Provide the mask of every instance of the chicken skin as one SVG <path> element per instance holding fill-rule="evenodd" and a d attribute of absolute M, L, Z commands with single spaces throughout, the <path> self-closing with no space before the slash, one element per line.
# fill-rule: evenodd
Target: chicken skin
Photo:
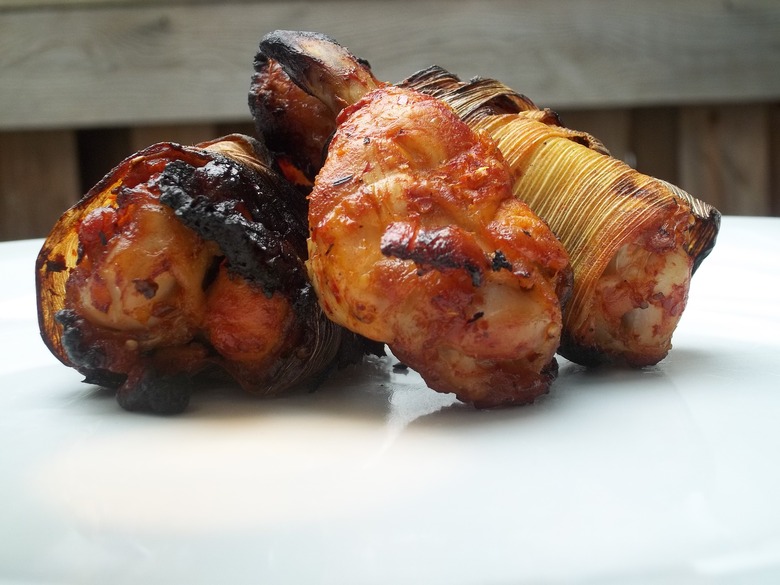
<path fill-rule="evenodd" d="M 568 255 L 545 223 L 512 195 L 510 172 L 494 143 L 470 130 L 445 103 L 415 91 L 387 86 L 372 91 L 339 113 L 337 128 L 309 198 L 310 229 L 308 271 L 325 313 L 334 321 L 367 338 L 386 343 L 397 358 L 420 373 L 430 389 L 454 393 L 461 400 L 482 408 L 531 402 L 546 391 L 557 370 L 554 356 L 560 340 L 562 304 L 572 284 Z"/>

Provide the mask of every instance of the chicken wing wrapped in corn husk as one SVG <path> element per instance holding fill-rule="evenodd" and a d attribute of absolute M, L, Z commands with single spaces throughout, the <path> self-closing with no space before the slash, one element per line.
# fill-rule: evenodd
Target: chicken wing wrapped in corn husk
<path fill-rule="evenodd" d="M 191 391 L 186 379 L 213 368 L 227 373 L 248 391 L 263 395 L 276 394 L 323 372 L 338 359 L 358 359 L 362 349 L 356 336 L 331 323 L 321 312 L 305 271 L 307 226 L 305 199 L 270 168 L 266 150 L 255 139 L 234 135 L 192 147 L 169 143 L 157 143 L 125 159 L 61 217 L 44 243 L 36 263 L 39 322 L 44 341 L 57 358 L 85 375 L 88 382 L 116 389 L 118 402 L 126 409 L 171 413 L 185 409 Z"/>
<path fill-rule="evenodd" d="M 445 103 L 412 90 L 397 88 L 377 82 L 363 64 L 332 40 L 321 35 L 279 31 L 263 40 L 260 51 L 280 64 L 293 81 L 327 106 L 324 115 L 335 116 L 336 129 L 310 195 L 309 272 L 325 312 L 336 322 L 368 338 L 387 343 L 398 359 L 419 372 L 429 387 L 481 407 L 528 403 L 547 390 L 558 369 L 554 357 L 559 344 L 563 301 L 569 292 L 571 273 L 566 252 L 545 223 L 512 195 L 510 171 L 493 143 L 469 129 Z"/>
<path fill-rule="evenodd" d="M 642 174 L 611 156 L 598 140 L 586 133 L 565 128 L 554 111 L 536 108 L 532 101 L 493 79 L 476 79 L 466 83 L 441 68 L 431 67 L 400 83 L 446 101 L 474 129 L 492 136 L 513 172 L 515 195 L 546 220 L 568 250 L 574 270 L 574 290 L 566 311 L 560 354 L 585 365 L 620 361 L 636 367 L 655 364 L 668 354 L 673 334 L 686 305 L 691 275 L 714 246 L 721 217 L 717 210 L 670 183 Z"/>

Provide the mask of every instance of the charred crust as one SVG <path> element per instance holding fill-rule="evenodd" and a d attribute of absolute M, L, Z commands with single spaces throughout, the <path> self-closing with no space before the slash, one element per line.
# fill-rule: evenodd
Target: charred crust
<path fill-rule="evenodd" d="M 218 275 L 220 266 L 224 260 L 224 256 L 215 256 L 212 260 L 210 265 L 205 272 L 201 286 L 202 290 L 206 291 L 216 279 Z"/>
<path fill-rule="evenodd" d="M 482 269 L 453 242 L 451 227 L 428 230 L 409 231 L 409 226 L 399 224 L 388 228 L 381 238 L 380 249 L 385 256 L 394 257 L 404 260 L 410 260 L 417 264 L 423 274 L 427 270 L 437 270 L 442 271 L 456 269 L 462 269 L 468 274 L 474 287 L 479 287 L 482 282 Z"/>
<path fill-rule="evenodd" d="M 63 349 L 69 360 L 77 366 L 92 369 L 98 369 L 104 367 L 105 356 L 95 347 L 84 342 L 83 333 L 86 326 L 85 322 L 74 310 L 64 309 L 54 313 L 54 319 L 62 328 L 61 342 Z"/>
<path fill-rule="evenodd" d="M 119 387 L 126 382 L 127 376 L 123 374 L 104 369 L 94 369 L 90 370 L 79 368 L 78 370 L 84 377 L 83 383 L 94 385 L 103 388 L 114 389 Z"/>
<path fill-rule="evenodd" d="M 272 59 L 279 62 L 292 81 L 308 93 L 312 93 L 300 80 L 305 79 L 312 68 L 313 55 L 308 54 L 303 44 L 311 40 L 321 43 L 330 44 L 345 50 L 336 40 L 329 36 L 318 32 L 298 31 L 277 30 L 269 33 L 260 40 L 258 55 L 255 61 L 262 66 L 262 59 Z M 365 67 L 371 69 L 366 60 L 359 60 Z"/>
<path fill-rule="evenodd" d="M 216 242 L 224 255 L 226 264 L 230 271 L 261 287 L 268 296 L 278 291 L 295 297 L 307 282 L 301 258 L 305 256 L 307 229 L 305 218 L 305 201 L 296 211 L 294 204 L 303 196 L 269 170 L 267 176 L 263 176 L 227 158 L 218 156 L 214 160 L 199 168 L 180 160 L 170 162 L 159 177 L 160 201 L 171 208 L 180 220 L 204 239 Z"/>
<path fill-rule="evenodd" d="M 715 245 L 719 231 L 721 222 L 721 213 L 713 207 L 709 209 L 709 215 L 705 218 L 700 218 L 697 224 L 695 233 L 687 250 L 688 254 L 694 258 L 692 273 L 695 273 L 703 261 L 711 252 Z"/>
<path fill-rule="evenodd" d="M 87 341 L 84 334 L 88 326 L 85 320 L 69 309 L 64 309 L 55 313 L 54 318 L 62 328 L 61 343 L 66 356 L 80 373 L 85 376 L 84 382 L 108 388 L 117 388 L 126 382 L 127 375 L 107 370 L 106 356 L 100 347 Z"/>
<path fill-rule="evenodd" d="M 467 320 L 467 323 L 470 324 L 475 322 L 483 318 L 484 316 L 484 311 L 480 311 L 475 313 L 474 314 L 471 318 Z"/>
<path fill-rule="evenodd" d="M 121 387 L 116 394 L 117 401 L 122 408 L 129 411 L 148 412 L 163 415 L 179 414 L 185 410 L 189 404 L 191 394 L 187 376 L 157 376 L 150 372 L 146 372 L 145 375 L 131 385 L 127 384 Z"/>
<path fill-rule="evenodd" d="M 511 271 L 513 267 L 511 263 L 507 259 L 505 255 L 498 249 L 494 254 L 491 265 L 492 270 L 497 272 L 503 269 Z"/>
<path fill-rule="evenodd" d="M 332 186 L 336 187 L 337 186 L 343 185 L 349 182 L 354 178 L 354 174 L 349 174 L 351 175 L 346 175 L 341 177 L 337 179 L 332 182 Z"/>
<path fill-rule="evenodd" d="M 83 382 L 117 391 L 116 398 L 122 408 L 133 411 L 146 411 L 161 414 L 174 414 L 182 412 L 189 403 L 190 386 L 183 375 L 169 376 L 161 376 L 146 364 L 141 377 L 134 376 L 108 369 L 107 357 L 99 345 L 89 342 L 85 335 L 89 327 L 88 323 L 71 310 L 65 309 L 56 313 L 55 318 L 63 328 L 62 345 L 68 357 L 80 373 L 85 376 Z"/>
<path fill-rule="evenodd" d="M 472 285 L 476 288 L 482 285 L 482 272 L 480 268 L 470 263 L 466 262 L 463 267 L 469 275 L 471 279 Z"/>
<path fill-rule="evenodd" d="M 578 364 L 588 367 L 595 367 L 609 363 L 613 359 L 611 355 L 607 354 L 599 348 L 586 346 L 580 344 L 569 338 L 564 334 L 562 338 L 558 353 L 565 358 Z"/>
<path fill-rule="evenodd" d="M 50 258 L 46 259 L 45 264 L 45 270 L 50 273 L 56 273 L 61 272 L 67 270 L 67 265 L 64 258 L 60 254 L 55 258 Z"/>
<path fill-rule="evenodd" d="M 156 294 L 159 286 L 154 280 L 150 279 L 134 279 L 133 283 L 135 290 L 147 299 L 152 299 Z"/>

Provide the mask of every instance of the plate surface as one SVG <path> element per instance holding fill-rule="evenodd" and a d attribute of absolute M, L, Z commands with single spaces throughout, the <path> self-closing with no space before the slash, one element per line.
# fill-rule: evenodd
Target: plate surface
<path fill-rule="evenodd" d="M 164 417 L 122 412 L 111 394 L 82 383 L 79 375 L 53 359 L 39 338 L 35 313 L 33 265 L 41 241 L 0 243 L 0 502 L 0 581 L 48 583 L 227 583 L 442 584 L 565 583 L 777 583 L 780 578 L 780 288 L 780 219 L 725 217 L 718 245 L 693 279 L 688 307 L 674 338 L 674 349 L 660 365 L 640 371 L 585 369 L 560 358 L 560 374 L 550 393 L 529 407 L 479 412 L 426 388 L 415 372 L 394 371 L 391 357 L 341 372 L 317 392 L 267 400 L 254 399 L 228 387 L 199 389 L 185 415 Z"/>

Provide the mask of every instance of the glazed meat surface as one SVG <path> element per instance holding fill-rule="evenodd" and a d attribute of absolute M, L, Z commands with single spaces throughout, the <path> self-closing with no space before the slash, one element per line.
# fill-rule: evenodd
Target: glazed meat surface
<path fill-rule="evenodd" d="M 544 222 L 512 196 L 509 171 L 495 146 L 462 123 L 450 108 L 439 101 L 410 90 L 388 87 L 377 89 L 341 112 L 325 163 L 310 195 L 309 273 L 326 314 L 336 322 L 368 338 L 387 343 L 398 359 L 419 372 L 432 389 L 455 393 L 459 399 L 483 407 L 528 402 L 547 390 L 556 368 L 554 357 L 561 333 L 561 300 L 571 283 L 567 254 Z"/>

